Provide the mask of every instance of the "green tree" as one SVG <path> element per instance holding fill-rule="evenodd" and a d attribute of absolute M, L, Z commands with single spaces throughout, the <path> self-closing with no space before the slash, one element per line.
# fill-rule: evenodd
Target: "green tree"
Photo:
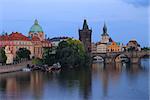
<path fill-rule="evenodd" d="M 38 58 L 34 58 L 33 60 L 32 58 L 32 64 L 33 64 L 37 66 L 42 66 L 43 64 L 43 63 L 42 59 Z"/>
<path fill-rule="evenodd" d="M 16 53 L 16 58 L 20 60 L 25 59 L 30 59 L 30 55 L 31 53 L 28 49 L 24 48 L 19 48 L 19 49 Z"/>
<path fill-rule="evenodd" d="M 54 64 L 55 62 L 56 64 L 56 53 L 55 55 L 56 48 L 54 47 L 50 47 L 52 48 L 44 48 L 43 61 L 43 63 L 49 65 L 50 66 Z"/>
<path fill-rule="evenodd" d="M 0 63 L 2 63 L 2 65 L 6 63 L 7 57 L 5 53 L 4 48 L 0 48 Z"/>
<path fill-rule="evenodd" d="M 146 51 L 150 50 L 150 47 L 143 47 L 142 50 Z"/>
<path fill-rule="evenodd" d="M 88 55 L 86 54 L 83 44 L 78 40 L 74 40 L 70 38 L 71 39 L 69 39 L 66 41 L 64 41 L 60 42 L 58 47 L 56 51 L 56 57 L 57 59 L 61 64 L 63 68 L 73 68 L 81 66 L 86 66 L 86 64 L 89 64 L 90 60 Z"/>
<path fill-rule="evenodd" d="M 90 61 L 90 57 L 85 51 L 83 44 L 78 40 L 76 40 L 69 38 L 69 39 L 65 41 L 61 41 L 56 49 L 55 47 L 49 48 L 45 48 L 44 50 L 43 59 L 43 63 L 51 66 L 52 65 L 55 63 L 60 62 L 60 63 L 63 69 L 64 68 L 75 68 L 80 67 L 81 69 L 81 65 L 83 67 L 89 65 Z"/>

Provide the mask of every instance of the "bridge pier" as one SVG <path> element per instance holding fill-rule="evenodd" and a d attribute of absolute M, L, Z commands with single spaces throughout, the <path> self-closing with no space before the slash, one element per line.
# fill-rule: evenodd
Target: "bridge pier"
<path fill-rule="evenodd" d="M 108 58 L 104 58 L 106 59 L 104 60 L 106 64 L 114 64 L 115 62 L 113 58 L 109 57 L 106 57 Z"/>

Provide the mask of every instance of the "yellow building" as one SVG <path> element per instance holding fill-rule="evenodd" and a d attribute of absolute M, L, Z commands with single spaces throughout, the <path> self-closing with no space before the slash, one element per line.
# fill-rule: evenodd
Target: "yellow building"
<path fill-rule="evenodd" d="M 118 52 L 122 51 L 122 45 L 120 43 L 112 42 L 111 44 L 107 46 L 107 52 Z"/>

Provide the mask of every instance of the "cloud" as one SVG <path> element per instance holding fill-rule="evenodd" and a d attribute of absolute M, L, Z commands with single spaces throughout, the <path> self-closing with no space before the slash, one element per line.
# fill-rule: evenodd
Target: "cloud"
<path fill-rule="evenodd" d="M 136 7 L 146 7 L 150 6 L 149 0 L 122 0 L 125 1 L 127 3 L 134 5 Z"/>

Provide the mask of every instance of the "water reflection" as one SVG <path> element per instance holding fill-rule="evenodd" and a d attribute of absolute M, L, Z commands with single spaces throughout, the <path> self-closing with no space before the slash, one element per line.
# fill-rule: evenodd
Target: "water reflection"
<path fill-rule="evenodd" d="M 105 65 L 102 63 L 94 63 L 92 66 L 92 71 L 91 69 L 81 70 L 75 70 L 63 71 L 59 73 L 55 73 L 51 74 L 52 73 L 36 72 L 18 72 L 7 74 L 0 74 L 0 98 L 2 98 L 5 100 L 59 100 L 97 100 L 102 99 L 102 100 L 106 99 L 117 100 L 122 100 L 122 97 L 126 98 L 126 100 L 134 99 L 138 100 L 148 100 L 148 71 L 149 67 L 147 63 L 148 63 L 146 60 L 144 63 L 143 61 L 141 66 L 137 64 L 131 65 L 119 63 L 113 64 L 115 65 L 109 64 Z"/>
<path fill-rule="evenodd" d="M 145 67 L 141 66 L 143 65 L 135 64 L 130 65 L 132 64 L 123 63 L 107 64 L 104 65 L 103 63 L 94 63 L 92 66 L 92 80 L 95 80 L 91 83 L 100 87 L 95 87 L 93 96 L 93 100 L 97 99 L 95 97 L 99 98 L 106 99 L 106 100 L 111 98 L 111 100 L 124 100 L 123 98 L 118 98 L 118 96 L 121 96 L 126 98 L 125 100 L 130 100 L 134 98 L 136 100 L 148 100 L 148 68 L 149 70 L 148 62 L 145 62 L 144 65 Z M 97 94 L 95 93 L 96 91 L 100 93 L 101 94 Z M 139 96 L 140 94 L 141 92 L 143 95 L 144 96 Z M 136 94 L 132 93 L 135 92 L 136 90 Z M 131 93 L 132 94 L 125 94 L 127 93 Z M 97 84 L 98 82 L 99 80 L 99 84 Z M 139 91 L 139 95 L 137 95 L 138 93 Z M 143 86 L 144 84 L 144 87 L 140 87 Z M 143 90 L 144 89 L 146 90 Z"/>

